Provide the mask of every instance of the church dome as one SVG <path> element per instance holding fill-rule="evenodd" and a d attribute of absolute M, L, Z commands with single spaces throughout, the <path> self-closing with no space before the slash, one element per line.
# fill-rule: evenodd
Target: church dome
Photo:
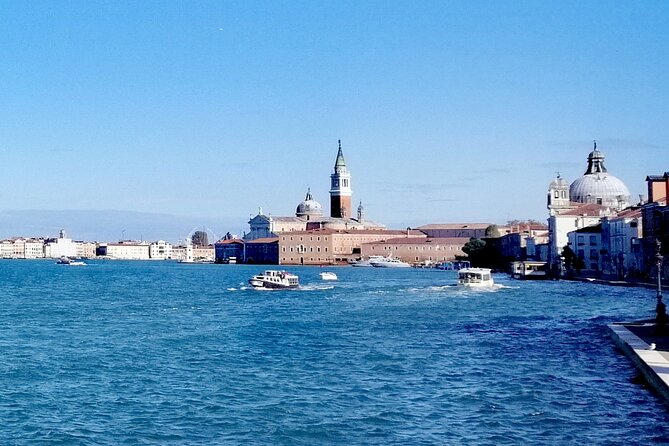
<path fill-rule="evenodd" d="M 308 190 L 304 201 L 303 201 L 297 206 L 296 213 L 296 217 L 307 217 L 308 220 L 311 217 L 319 217 L 323 216 L 322 208 L 321 204 L 314 200 L 309 190 Z"/>
<path fill-rule="evenodd" d="M 573 182 L 570 186 L 570 198 L 572 202 L 587 203 L 594 203 L 606 206 L 620 208 L 625 207 L 629 205 L 630 193 L 625 184 L 619 179 L 609 173 L 604 165 L 604 154 L 598 150 L 595 143 L 594 150 L 588 155 L 588 167 L 584 175 Z"/>

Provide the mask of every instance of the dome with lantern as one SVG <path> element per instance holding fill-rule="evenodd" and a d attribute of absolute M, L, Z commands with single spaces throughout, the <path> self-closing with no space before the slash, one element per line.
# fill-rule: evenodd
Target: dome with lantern
<path fill-rule="evenodd" d="M 609 173 L 604 165 L 605 155 L 598 149 L 595 141 L 593 150 L 588 157 L 588 166 L 584 175 L 572 182 L 569 188 L 569 194 L 571 202 L 586 203 L 593 203 L 616 208 L 621 209 L 629 205 L 630 197 L 630 192 L 624 183 L 619 179 Z"/>
<path fill-rule="evenodd" d="M 305 218 L 308 220 L 314 217 L 322 217 L 323 213 L 321 204 L 314 200 L 310 191 L 310 189 L 308 189 L 305 200 L 300 203 L 297 207 L 296 212 L 296 216 L 300 218 Z"/>

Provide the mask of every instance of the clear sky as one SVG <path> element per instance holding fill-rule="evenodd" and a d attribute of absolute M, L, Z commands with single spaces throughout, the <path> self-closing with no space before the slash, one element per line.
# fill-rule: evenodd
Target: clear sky
<path fill-rule="evenodd" d="M 182 217 L 240 221 L 232 230 L 239 230 L 259 206 L 272 215 L 292 215 L 308 186 L 327 210 L 328 189 L 339 138 L 352 176 L 355 203 L 364 201 L 368 217 L 393 227 L 460 221 L 504 222 L 516 218 L 546 219 L 546 190 L 557 170 L 570 181 L 583 173 L 593 139 L 597 139 L 610 172 L 622 179 L 634 196 L 645 191 L 644 176 L 669 171 L 669 1 L 315 1 L 30 1 L 0 0 L 0 151 L 3 160 L 0 210 L 114 210 L 171 214 Z"/>

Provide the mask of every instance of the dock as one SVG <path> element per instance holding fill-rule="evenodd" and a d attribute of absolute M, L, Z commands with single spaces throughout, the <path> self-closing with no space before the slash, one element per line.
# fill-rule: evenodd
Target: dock
<path fill-rule="evenodd" d="M 634 364 L 648 383 L 669 403 L 669 334 L 658 334 L 655 322 L 628 322 L 626 323 L 616 323 L 608 325 L 613 341 Z"/>

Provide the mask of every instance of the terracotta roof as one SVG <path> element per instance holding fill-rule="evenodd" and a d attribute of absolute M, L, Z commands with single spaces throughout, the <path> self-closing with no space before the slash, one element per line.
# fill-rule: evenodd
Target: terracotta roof
<path fill-rule="evenodd" d="M 224 245 L 236 243 L 237 244 L 243 244 L 244 242 L 243 240 L 239 239 L 226 239 L 224 240 L 220 240 L 215 243 L 217 245 Z"/>
<path fill-rule="evenodd" d="M 381 241 L 365 243 L 369 245 L 374 244 L 419 244 L 442 245 L 463 245 L 471 240 L 467 237 L 456 237 L 436 238 L 414 237 L 409 237 L 407 238 L 393 238 Z"/>
<path fill-rule="evenodd" d="M 637 209 L 626 209 L 618 213 L 617 215 L 610 218 L 611 220 L 619 218 L 638 218 L 642 216 L 641 209 L 639 208 L 635 208 Z"/>
<path fill-rule="evenodd" d="M 396 230 L 374 229 L 359 229 L 339 230 L 327 228 L 320 228 L 311 230 L 299 231 L 282 232 L 280 236 L 309 235 L 319 235 L 342 234 L 374 235 L 401 236 L 407 236 L 407 230 Z M 414 230 L 409 231 L 409 235 L 416 237 L 426 237 L 426 235 L 420 231 Z"/>
<path fill-rule="evenodd" d="M 489 227 L 492 223 L 449 223 L 447 224 L 431 224 L 425 225 L 415 228 L 420 230 L 431 229 L 485 229 Z"/>
<path fill-rule="evenodd" d="M 592 203 L 587 204 L 583 204 L 574 209 L 559 214 L 559 216 L 592 216 L 596 217 L 605 215 L 609 208 L 598 204 Z"/>

